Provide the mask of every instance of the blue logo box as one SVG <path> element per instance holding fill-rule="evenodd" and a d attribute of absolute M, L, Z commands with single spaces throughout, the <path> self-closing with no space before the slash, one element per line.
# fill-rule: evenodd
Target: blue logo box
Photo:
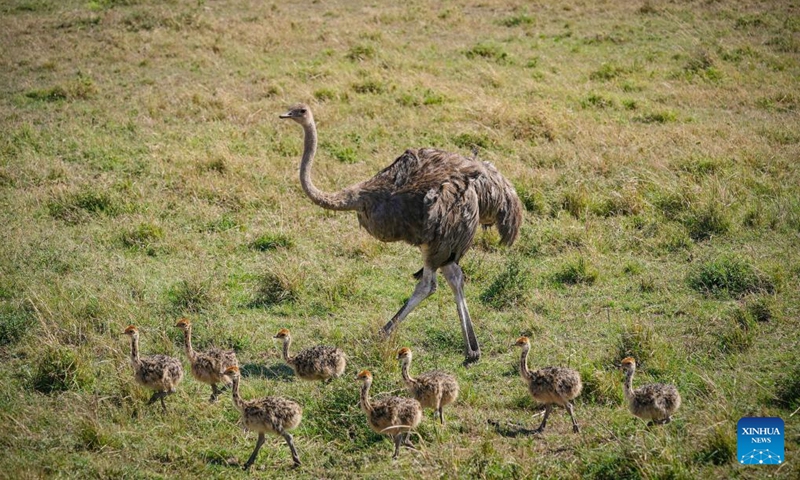
<path fill-rule="evenodd" d="M 742 417 L 737 424 L 737 458 L 740 463 L 746 465 L 775 465 L 784 463 L 784 421 L 777 417 Z"/>

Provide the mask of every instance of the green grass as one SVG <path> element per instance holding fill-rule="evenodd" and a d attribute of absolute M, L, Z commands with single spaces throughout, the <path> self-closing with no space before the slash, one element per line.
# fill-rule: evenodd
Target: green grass
<path fill-rule="evenodd" d="M 10 0 L 0 5 L 0 197 L 3 240 L 0 255 L 0 420 L 0 471 L 9 478 L 723 478 L 798 477 L 800 372 L 797 354 L 800 295 L 800 124 L 797 117 L 800 70 L 797 12 L 786 2 L 529 2 L 492 0 L 442 5 L 429 2 L 292 2 L 108 0 Z M 494 231 L 480 232 L 464 260 L 465 293 L 484 356 L 478 364 L 463 368 L 461 334 L 450 289 L 441 277 L 438 289 L 385 341 L 376 333 L 412 293 L 421 255 L 410 245 L 380 243 L 360 228 L 353 213 L 323 211 L 308 200 L 297 181 L 302 139 L 298 125 L 276 118 L 297 101 L 311 104 L 319 129 L 319 151 L 312 176 L 319 189 L 332 191 L 370 177 L 410 147 L 434 146 L 492 162 L 517 188 L 526 211 L 519 241 L 510 249 L 500 248 Z M 125 325 L 139 325 L 143 354 L 166 353 L 184 359 L 182 333 L 172 326 L 181 315 L 194 321 L 195 348 L 235 348 L 242 364 L 244 398 L 281 395 L 296 399 L 306 411 L 295 438 L 304 466 L 293 472 L 283 440 L 270 437 L 250 474 L 239 472 L 257 437 L 243 431 L 228 396 L 209 406 L 208 388 L 188 376 L 168 401 L 169 413 L 144 404 L 150 393 L 133 383 Z M 392 463 L 390 442 L 369 430 L 357 405 L 356 370 L 369 367 L 375 375 L 374 395 L 402 394 L 395 354 L 402 345 L 414 349 L 416 373 L 438 368 L 454 372 L 462 386 L 459 403 L 445 409 L 447 424 L 439 428 L 428 411 L 414 438 L 418 451 L 406 450 Z M 519 335 L 532 337 L 531 367 L 562 365 L 578 369 L 586 385 L 575 409 L 583 433 L 574 436 L 564 410 L 555 409 L 543 436 L 510 436 L 489 426 L 488 419 L 534 426 L 542 419 L 515 371 L 519 353 L 510 346 Z M 678 386 L 685 402 L 670 426 L 648 429 L 623 406 L 619 360 L 630 354 L 640 363 L 635 383 L 670 382 Z M 741 468 L 733 458 L 737 419 L 755 414 L 785 419 L 787 462 L 780 468 Z M 295 350 L 320 343 L 340 345 L 350 356 L 347 376 L 325 386 L 296 381 L 271 337 L 282 327 L 292 329 Z"/>

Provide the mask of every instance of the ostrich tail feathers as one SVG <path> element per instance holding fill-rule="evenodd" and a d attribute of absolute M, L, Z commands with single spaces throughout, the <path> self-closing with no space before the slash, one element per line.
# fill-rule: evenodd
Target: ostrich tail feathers
<path fill-rule="evenodd" d="M 506 208 L 499 210 L 496 223 L 495 224 L 500 234 L 501 238 L 500 242 L 502 245 L 511 246 L 516 240 L 519 233 L 522 220 L 522 214 L 520 202 L 515 192 L 511 186 L 511 193 L 507 193 Z"/>
<path fill-rule="evenodd" d="M 518 236 L 522 221 L 522 205 L 512 184 L 489 162 L 484 162 L 486 174 L 476 185 L 479 198 L 479 204 L 481 223 L 485 225 L 495 225 L 499 231 L 501 245 L 511 246 Z"/>

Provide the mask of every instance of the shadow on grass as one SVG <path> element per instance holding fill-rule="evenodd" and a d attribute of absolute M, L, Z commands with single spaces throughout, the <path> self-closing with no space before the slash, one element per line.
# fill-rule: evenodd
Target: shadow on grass
<path fill-rule="evenodd" d="M 275 365 L 267 367 L 263 365 L 250 363 L 242 366 L 240 370 L 243 377 L 258 377 L 273 380 L 290 381 L 294 378 L 294 373 L 290 367 L 283 364 Z"/>
<path fill-rule="evenodd" d="M 487 423 L 493 427 L 498 434 L 504 437 L 509 437 L 514 438 L 514 437 L 534 435 L 541 433 L 534 429 L 530 429 L 518 424 L 510 422 L 505 422 L 505 425 L 501 425 L 497 420 L 488 419 Z"/>

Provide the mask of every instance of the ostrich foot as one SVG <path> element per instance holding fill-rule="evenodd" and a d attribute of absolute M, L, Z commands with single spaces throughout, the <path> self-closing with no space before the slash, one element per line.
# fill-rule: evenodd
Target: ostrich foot
<path fill-rule="evenodd" d="M 467 366 L 480 360 L 481 354 L 480 350 L 473 350 L 465 352 L 465 359 L 463 363 L 464 366 Z"/>

